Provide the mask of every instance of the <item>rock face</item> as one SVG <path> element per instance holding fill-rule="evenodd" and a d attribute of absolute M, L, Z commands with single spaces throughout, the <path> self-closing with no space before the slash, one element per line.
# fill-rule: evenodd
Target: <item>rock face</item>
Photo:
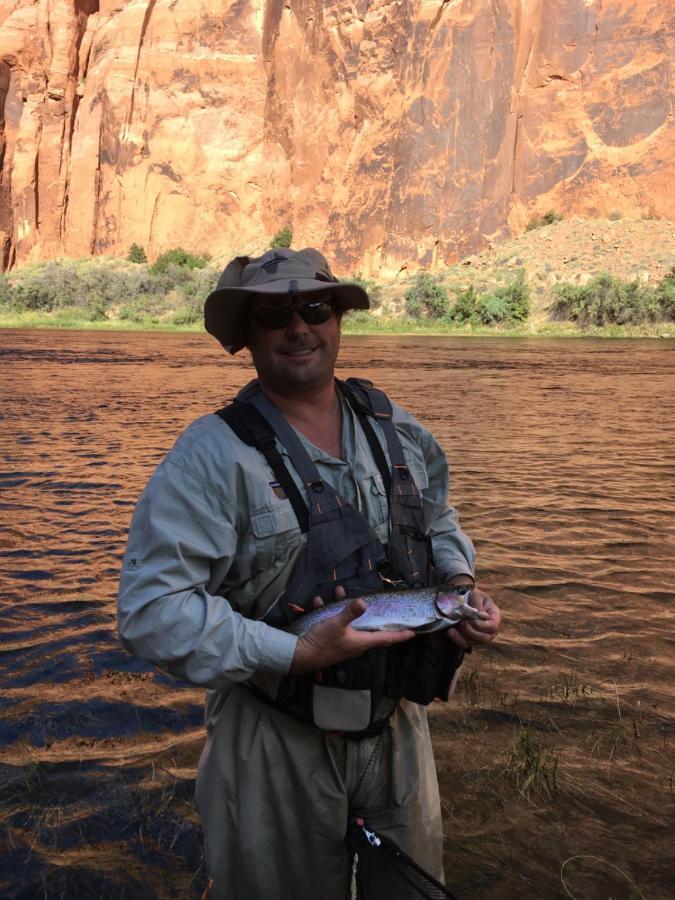
<path fill-rule="evenodd" d="M 33 0 L 0 0 L 0 249 L 4 266 L 57 256 L 126 255 L 132 241 L 144 246 L 150 258 L 175 245 L 221 257 L 263 250 L 272 234 L 288 223 L 294 231 L 294 246 L 322 246 L 343 273 L 383 274 L 453 263 L 499 236 L 520 232 L 531 216 L 553 208 L 564 214 L 674 217 L 674 138 L 668 41 L 672 34 L 671 0 L 341 0 Z"/>

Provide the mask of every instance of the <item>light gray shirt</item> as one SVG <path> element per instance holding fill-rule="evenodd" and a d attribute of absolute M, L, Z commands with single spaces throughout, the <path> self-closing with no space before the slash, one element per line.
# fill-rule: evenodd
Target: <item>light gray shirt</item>
<path fill-rule="evenodd" d="M 259 620 L 284 588 L 305 542 L 289 500 L 284 497 L 263 455 L 237 438 L 218 416 L 210 413 L 191 424 L 157 468 L 139 499 L 132 520 L 122 567 L 118 604 L 120 640 L 129 651 L 154 663 L 187 682 L 217 690 L 265 673 L 285 674 L 290 668 L 298 639 Z M 473 573 L 475 553 L 470 539 L 461 531 L 455 511 L 448 504 L 449 474 L 445 455 L 430 433 L 406 412 L 393 403 L 393 420 L 402 444 L 406 462 L 422 495 L 425 525 L 431 538 L 436 569 L 445 577 Z M 343 401 L 342 460 L 334 459 L 299 435 L 322 477 L 363 513 L 384 544 L 389 538 L 388 506 L 385 488 L 363 432 L 348 404 Z M 278 447 L 305 497 L 305 491 L 282 446 Z M 386 441 L 376 421 L 372 423 L 386 454 Z"/>

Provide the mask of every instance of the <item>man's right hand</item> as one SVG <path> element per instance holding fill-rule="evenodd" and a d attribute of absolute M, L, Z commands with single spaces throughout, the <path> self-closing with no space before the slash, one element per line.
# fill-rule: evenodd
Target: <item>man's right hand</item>
<path fill-rule="evenodd" d="M 335 616 L 317 623 L 306 634 L 299 638 L 290 670 L 291 674 L 303 674 L 320 670 L 330 666 L 361 655 L 368 650 L 377 647 L 386 647 L 409 640 L 416 633 L 409 629 L 401 631 L 381 631 L 375 632 L 359 631 L 351 627 L 351 623 L 365 611 L 366 605 L 362 598 L 356 598 L 341 612 Z M 343 589 L 337 588 L 335 594 L 337 600 L 345 596 Z"/>

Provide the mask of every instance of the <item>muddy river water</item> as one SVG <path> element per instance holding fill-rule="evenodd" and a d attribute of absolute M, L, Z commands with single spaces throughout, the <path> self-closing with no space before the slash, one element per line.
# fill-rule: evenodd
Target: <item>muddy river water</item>
<path fill-rule="evenodd" d="M 568 340 L 476 338 L 350 337 L 344 338 L 339 375 L 367 375 L 431 429 L 448 454 L 452 472 L 451 499 L 477 548 L 480 581 L 505 609 L 504 637 L 494 650 L 471 656 L 454 702 L 429 709 L 446 819 L 448 882 L 459 897 L 667 898 L 675 885 L 673 811 L 675 528 L 675 343 L 667 340 Z M 133 504 L 154 466 L 192 418 L 222 406 L 253 374 L 246 354 L 228 358 L 211 338 L 199 335 L 7 330 L 0 332 L 2 407 L 0 494 L 0 679 L 0 894 L 9 897 L 198 897 L 203 887 L 200 840 L 190 799 L 201 739 L 201 694 L 127 656 L 114 638 L 114 605 L 118 568 Z"/>

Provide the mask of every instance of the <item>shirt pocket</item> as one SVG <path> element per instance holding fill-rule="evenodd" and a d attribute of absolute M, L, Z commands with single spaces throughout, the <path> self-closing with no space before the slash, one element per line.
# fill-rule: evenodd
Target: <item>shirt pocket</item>
<path fill-rule="evenodd" d="M 279 505 L 271 505 L 253 510 L 251 514 L 251 528 L 253 535 L 255 547 L 255 563 L 258 571 L 263 571 L 273 567 L 287 558 L 290 552 L 301 540 L 301 530 L 289 501 L 279 501 Z"/>
<path fill-rule="evenodd" d="M 367 500 L 370 514 L 368 517 L 371 522 L 378 525 L 385 523 L 389 517 L 389 507 L 387 495 L 384 483 L 380 472 L 369 475 L 365 480 L 368 496 Z"/>
<path fill-rule="evenodd" d="M 414 451 L 409 448 L 404 446 L 403 448 L 405 461 L 407 466 L 420 493 L 422 493 L 429 485 L 428 475 L 425 463 L 420 451 L 419 457 Z"/>

